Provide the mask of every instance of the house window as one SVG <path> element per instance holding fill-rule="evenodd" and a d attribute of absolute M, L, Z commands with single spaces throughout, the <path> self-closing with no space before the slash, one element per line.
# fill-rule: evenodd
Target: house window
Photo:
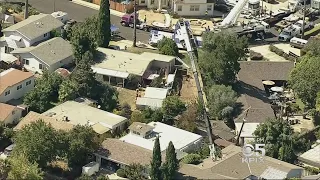
<path fill-rule="evenodd" d="M 39 69 L 42 69 L 43 68 L 42 64 L 39 64 Z"/>
<path fill-rule="evenodd" d="M 31 80 L 30 80 L 26 82 L 26 86 L 30 85 L 31 84 Z"/>
<path fill-rule="evenodd" d="M 44 36 L 45 37 L 49 34 L 47 33 L 45 33 Z"/>
<path fill-rule="evenodd" d="M 199 11 L 200 5 L 190 5 L 190 11 Z"/>
<path fill-rule="evenodd" d="M 22 88 L 22 84 L 18 86 L 17 85 L 17 90 L 20 90 Z"/>
<path fill-rule="evenodd" d="M 14 49 L 7 46 L 5 46 L 5 53 L 9 53 L 14 50 Z"/>
<path fill-rule="evenodd" d="M 212 5 L 207 5 L 207 11 L 212 11 Z"/>
<path fill-rule="evenodd" d="M 5 91 L 5 96 L 6 96 L 10 94 L 10 90 L 6 92 Z"/>
<path fill-rule="evenodd" d="M 177 11 L 182 11 L 182 5 L 178 5 Z"/>
<path fill-rule="evenodd" d="M 141 0 L 141 4 L 145 4 L 145 0 Z"/>
<path fill-rule="evenodd" d="M 29 65 L 29 60 L 24 59 L 24 64 Z"/>
<path fill-rule="evenodd" d="M 155 0 L 151 0 L 151 4 L 152 6 L 155 2 Z"/>

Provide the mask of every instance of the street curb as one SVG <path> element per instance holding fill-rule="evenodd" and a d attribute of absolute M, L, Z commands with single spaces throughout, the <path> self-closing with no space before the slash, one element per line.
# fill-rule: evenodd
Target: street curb
<path fill-rule="evenodd" d="M 82 0 L 72 0 L 71 2 L 76 4 L 90 8 L 95 10 L 99 10 L 100 8 L 100 6 L 92 3 L 86 2 Z M 110 9 L 110 14 L 116 16 L 121 17 L 126 14 L 124 13 Z"/>

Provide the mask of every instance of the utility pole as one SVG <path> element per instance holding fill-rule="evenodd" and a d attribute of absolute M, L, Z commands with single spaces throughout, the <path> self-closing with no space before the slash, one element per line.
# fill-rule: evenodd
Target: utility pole
<path fill-rule="evenodd" d="M 249 109 L 250 111 L 251 106 L 244 111 L 245 113 L 246 111 L 246 113 L 243 119 L 243 123 L 242 124 L 239 132 L 236 140 L 236 145 L 240 145 L 240 136 L 243 129 L 244 125 L 246 121 L 245 117 L 246 118 L 248 114 Z"/>
<path fill-rule="evenodd" d="M 55 12 L 55 6 L 56 0 L 53 0 L 53 12 Z"/>
<path fill-rule="evenodd" d="M 134 30 L 134 32 L 133 36 L 134 34 L 133 43 L 133 47 L 134 47 L 138 46 L 136 44 L 136 35 L 137 37 L 136 28 L 136 21 L 137 17 L 136 8 L 136 0 L 134 0 L 134 25 L 133 23 L 134 27 L 133 26 Z"/>
<path fill-rule="evenodd" d="M 28 17 L 28 9 L 29 3 L 28 5 L 28 0 L 25 0 L 25 10 L 24 19 L 27 19 Z"/>
<path fill-rule="evenodd" d="M 305 22 L 306 8 L 306 0 L 304 0 L 303 16 L 302 30 L 301 37 L 303 40 L 304 36 L 305 26 Z"/>

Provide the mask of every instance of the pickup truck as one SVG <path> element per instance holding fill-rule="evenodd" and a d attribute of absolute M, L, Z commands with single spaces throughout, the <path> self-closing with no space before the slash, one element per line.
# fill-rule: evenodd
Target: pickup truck
<path fill-rule="evenodd" d="M 313 28 L 313 22 L 305 21 L 304 27 L 306 31 L 307 30 Z M 295 25 L 300 27 L 301 28 L 302 28 L 303 20 L 300 20 L 296 22 Z"/>

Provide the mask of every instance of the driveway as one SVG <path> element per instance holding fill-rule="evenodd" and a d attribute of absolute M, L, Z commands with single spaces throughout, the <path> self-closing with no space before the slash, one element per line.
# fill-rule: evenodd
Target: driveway
<path fill-rule="evenodd" d="M 55 11 L 63 11 L 68 13 L 70 18 L 74 19 L 77 21 L 83 21 L 87 18 L 98 14 L 98 11 L 93 9 L 76 4 L 68 0 L 29 0 L 29 4 L 41 12 L 44 13 L 50 14 Z M 124 38 L 129 40 L 133 40 L 133 29 L 126 27 L 122 27 L 120 23 L 120 17 L 115 16 L 111 14 L 110 22 L 118 27 L 119 27 L 120 35 Z M 139 30 L 137 30 L 137 41 L 140 41 L 146 43 L 149 38 L 149 34 L 150 33 Z"/>

